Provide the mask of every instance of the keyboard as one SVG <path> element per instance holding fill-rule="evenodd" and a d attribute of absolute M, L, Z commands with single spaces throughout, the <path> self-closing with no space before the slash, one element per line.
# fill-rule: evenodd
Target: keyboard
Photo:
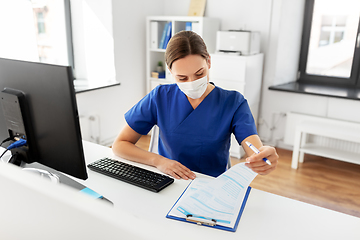
<path fill-rule="evenodd" d="M 173 183 L 174 179 L 162 174 L 156 173 L 151 171 L 109 158 L 103 158 L 87 165 L 89 169 L 117 179 L 134 185 L 154 192 L 158 192 Z"/>

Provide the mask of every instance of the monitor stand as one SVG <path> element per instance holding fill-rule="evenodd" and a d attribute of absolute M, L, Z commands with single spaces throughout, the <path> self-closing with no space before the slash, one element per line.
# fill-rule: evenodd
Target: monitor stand
<path fill-rule="evenodd" d="M 86 186 L 73 179 L 72 177 L 67 176 L 60 172 L 36 162 L 32 163 L 26 163 L 23 161 L 21 161 L 22 157 L 22 155 L 15 156 L 16 154 L 12 155 L 14 156 L 8 156 L 10 159 L 6 162 L 14 164 L 20 167 L 24 171 L 30 172 L 36 174 L 41 177 L 50 181 L 56 184 L 63 184 L 80 191 L 87 188 Z M 113 204 L 111 201 L 104 197 L 100 198 L 98 198 L 105 201 L 111 204 Z M 2 156 L 5 157 L 6 155 Z"/>
<path fill-rule="evenodd" d="M 23 171 L 30 172 L 35 174 L 39 176 L 44 179 L 49 180 L 54 183 L 60 183 L 60 177 L 57 175 L 49 171 L 37 168 L 22 168 Z"/>
<path fill-rule="evenodd" d="M 53 182 L 66 185 L 74 189 L 79 191 L 83 190 L 87 188 L 86 186 L 78 182 L 78 180 L 73 179 L 73 177 L 68 176 L 54 169 L 48 167 L 36 162 L 28 164 L 29 163 L 22 165 L 22 169 L 25 171 L 33 172 L 33 171 L 38 174 L 49 174 L 54 177 L 57 178 L 57 181 L 49 179 Z M 113 203 L 109 200 L 103 196 L 99 199 L 109 203 L 113 205 Z M 39 170 L 40 173 L 35 172 Z M 49 176 L 44 176 L 45 178 Z"/>

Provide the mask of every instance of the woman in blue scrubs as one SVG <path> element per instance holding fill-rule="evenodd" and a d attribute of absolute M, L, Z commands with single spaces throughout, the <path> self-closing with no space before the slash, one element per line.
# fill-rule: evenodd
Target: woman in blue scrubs
<path fill-rule="evenodd" d="M 254 171 L 263 175 L 268 174 L 276 168 L 278 156 L 274 147 L 263 146 L 257 134 L 255 123 L 246 99 L 239 92 L 225 90 L 209 82 L 209 70 L 211 66 L 211 58 L 201 37 L 192 31 L 183 31 L 174 35 L 169 42 L 165 53 L 166 63 L 176 83 L 167 85 L 160 85 L 149 93 L 125 114 L 127 124 L 115 140 L 112 148 L 114 153 L 123 158 L 157 167 L 159 170 L 176 178 L 195 179 L 194 171 L 216 177 L 226 170 L 229 157 L 230 137 L 233 132 L 237 140 L 241 144 L 248 156 L 246 165 Z M 141 136 L 147 134 L 155 124 L 160 128 L 158 154 L 152 153 L 134 146 Z M 257 155 L 245 144 L 247 140 L 261 151 Z M 270 160 L 271 165 L 266 164 L 263 160 L 264 156 Z"/>

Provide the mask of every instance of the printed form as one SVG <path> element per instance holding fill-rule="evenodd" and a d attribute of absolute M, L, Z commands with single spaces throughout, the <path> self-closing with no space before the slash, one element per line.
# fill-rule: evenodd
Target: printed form
<path fill-rule="evenodd" d="M 245 163 L 239 163 L 228 170 L 215 179 L 211 179 L 197 178 L 191 182 L 188 188 L 169 213 L 169 215 L 182 218 L 186 218 L 187 215 L 191 215 L 197 218 L 209 220 L 214 219 L 217 225 L 233 228 L 235 224 L 248 187 L 257 174 L 247 167 L 246 168 Z"/>

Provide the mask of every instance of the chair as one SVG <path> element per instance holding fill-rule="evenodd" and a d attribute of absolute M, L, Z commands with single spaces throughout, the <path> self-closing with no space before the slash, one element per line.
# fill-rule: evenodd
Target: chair
<path fill-rule="evenodd" d="M 158 147 L 159 131 L 159 127 L 156 125 L 155 124 L 151 131 L 151 135 L 149 147 L 148 151 L 151 152 L 158 154 Z M 231 162 L 230 155 L 229 153 L 229 157 L 227 165 L 227 169 L 230 169 L 231 167 Z"/>
<path fill-rule="evenodd" d="M 159 131 L 159 127 L 156 125 L 155 124 L 151 131 L 151 135 L 149 147 L 148 151 L 154 153 L 158 154 L 158 147 Z"/>

